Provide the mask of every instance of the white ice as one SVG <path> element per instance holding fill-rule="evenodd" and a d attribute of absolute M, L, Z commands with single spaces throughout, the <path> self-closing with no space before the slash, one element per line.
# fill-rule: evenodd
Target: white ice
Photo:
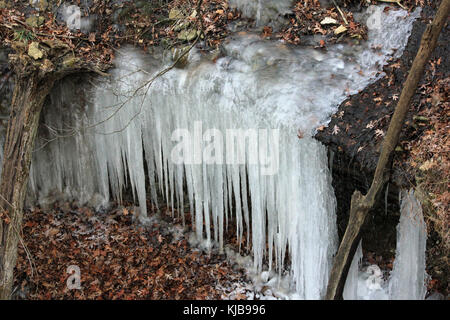
<path fill-rule="evenodd" d="M 400 222 L 397 228 L 397 248 L 393 270 L 390 276 L 389 287 L 389 298 L 393 300 L 424 300 L 427 291 L 426 286 L 427 277 L 426 268 L 426 258 L 425 253 L 426 247 L 427 233 L 426 224 L 425 224 L 421 205 L 414 195 L 413 189 L 402 192 L 401 213 Z"/>
<path fill-rule="evenodd" d="M 353 300 L 424 300 L 426 293 L 426 283 L 427 279 L 425 255 L 427 233 L 420 202 L 415 197 L 412 189 L 409 191 L 402 191 L 400 221 L 397 227 L 397 243 L 396 252 L 393 269 L 389 277 L 376 265 L 370 265 L 363 268 L 358 268 L 358 262 L 362 259 L 361 242 L 358 248 L 358 251 L 352 262 L 345 286 L 344 293 L 344 299 Z"/>
<path fill-rule="evenodd" d="M 348 95 L 358 92 L 382 76 L 382 67 L 392 57 L 398 57 L 403 50 L 418 12 L 409 15 L 406 11 L 393 9 L 383 12 L 384 6 L 371 6 L 365 15 L 374 22 L 369 24 L 369 41 L 355 46 L 340 44 L 329 47 L 327 52 L 306 48 L 292 47 L 277 41 L 263 41 L 256 35 L 233 35 L 226 41 L 223 48 L 225 55 L 214 62 L 207 60 L 195 48 L 189 55 L 189 63 L 185 69 L 175 68 L 149 84 L 148 80 L 172 62 L 128 48 L 119 51 L 110 79 L 78 84 L 69 79 L 60 84 L 51 95 L 49 104 L 44 108 L 43 121 L 32 165 L 30 183 L 30 199 L 37 198 L 44 204 L 56 198 L 70 198 L 99 207 L 106 205 L 111 198 L 121 200 L 124 186 L 130 186 L 139 207 L 141 221 L 146 222 L 147 200 L 159 205 L 157 195 L 161 193 L 174 214 L 184 216 L 184 203 L 188 201 L 198 242 L 205 239 L 207 246 L 217 242 L 219 249 L 224 248 L 224 229 L 234 218 L 238 240 L 242 239 L 245 230 L 252 247 L 254 272 L 263 271 L 263 261 L 267 258 L 268 272 L 290 269 L 290 287 L 294 287 L 298 299 L 318 299 L 323 296 L 337 242 L 335 202 L 328 165 L 326 148 L 311 137 L 317 127 L 328 122 L 331 115 Z M 203 129 L 216 129 L 223 133 L 228 129 L 280 129 L 280 138 L 258 139 L 257 145 L 268 147 L 268 152 L 279 159 L 278 172 L 273 175 L 261 175 L 262 166 L 258 164 L 175 164 L 170 156 L 177 142 L 172 140 L 173 130 L 183 128 L 194 131 L 196 121 L 201 121 Z M 225 144 L 222 140 L 219 155 L 224 156 Z M 245 148 L 245 160 L 252 155 Z M 289 254 L 291 266 L 284 265 Z M 203 147 L 208 143 L 197 141 Z"/>

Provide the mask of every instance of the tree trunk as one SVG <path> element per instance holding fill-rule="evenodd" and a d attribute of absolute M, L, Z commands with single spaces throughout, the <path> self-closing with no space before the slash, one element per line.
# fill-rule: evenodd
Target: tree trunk
<path fill-rule="evenodd" d="M 389 168 L 388 164 L 391 162 L 393 151 L 398 142 L 400 132 L 412 98 L 415 93 L 418 83 L 423 73 L 430 56 L 436 46 L 439 35 L 447 19 L 450 9 L 450 0 L 442 0 L 436 15 L 432 23 L 428 25 L 422 37 L 421 44 L 405 83 L 398 103 L 383 142 L 380 156 L 377 165 L 373 181 L 367 195 L 363 196 L 358 190 L 352 195 L 349 221 L 346 230 L 337 254 L 335 258 L 327 289 L 326 299 L 342 299 L 343 291 L 348 272 L 359 242 L 362 228 L 366 222 L 368 214 L 389 177 Z"/>
<path fill-rule="evenodd" d="M 54 82 L 51 78 L 40 80 L 37 73 L 26 76 L 16 75 L 16 79 L 11 108 L 10 120 L 8 124 L 4 148 L 4 155 L 0 186 L 0 288 L 0 299 L 10 299 L 13 282 L 13 272 L 17 257 L 17 247 L 22 226 L 23 210 L 23 205 L 26 194 L 33 148 L 38 127 L 40 114 L 44 101 L 51 89 Z"/>

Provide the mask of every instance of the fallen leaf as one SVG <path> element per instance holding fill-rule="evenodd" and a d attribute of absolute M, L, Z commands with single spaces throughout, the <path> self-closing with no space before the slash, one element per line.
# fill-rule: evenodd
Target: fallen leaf
<path fill-rule="evenodd" d="M 343 33 L 347 31 L 347 28 L 345 26 L 341 25 L 339 27 L 334 30 L 334 33 L 337 35 Z"/>
<path fill-rule="evenodd" d="M 335 24 L 339 24 L 338 21 L 330 17 L 326 17 L 319 23 L 323 25 Z"/>
<path fill-rule="evenodd" d="M 94 34 L 93 32 L 89 34 L 89 41 L 91 42 L 95 42 L 96 41 L 95 32 Z"/>

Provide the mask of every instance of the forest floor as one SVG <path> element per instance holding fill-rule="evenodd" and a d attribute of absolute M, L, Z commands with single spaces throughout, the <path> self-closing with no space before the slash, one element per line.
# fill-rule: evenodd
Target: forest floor
<path fill-rule="evenodd" d="M 133 221 L 133 207 L 116 207 L 105 213 L 97 213 L 86 207 L 78 208 L 72 203 L 65 203 L 61 205 L 55 204 L 54 209 L 43 211 L 37 208 L 27 211 L 24 218 L 23 241 L 19 248 L 19 257 L 15 273 L 14 298 L 19 299 L 216 299 L 226 298 L 227 294 L 226 288 L 231 288 L 233 283 L 238 282 L 244 278 L 243 270 L 232 266 L 225 257 L 212 250 L 209 254 L 189 245 L 189 233 L 183 232 L 180 218 L 171 218 L 171 211 L 163 211 L 157 219 L 154 212 L 150 223 L 144 226 Z M 70 275 L 67 271 L 69 266 L 79 266 L 81 290 L 70 289 L 67 285 Z"/>
<path fill-rule="evenodd" d="M 76 203 L 56 203 L 51 210 L 35 208 L 25 211 L 22 240 L 19 246 L 14 285 L 13 299 L 30 299 L 34 300 L 63 299 L 134 300 L 138 299 L 169 300 L 198 300 L 221 299 L 243 300 L 250 299 L 275 299 L 277 294 L 266 293 L 266 287 L 257 290 L 243 267 L 214 248 L 209 253 L 190 243 L 189 238 L 193 235 L 190 215 L 186 213 L 186 224 L 183 229 L 181 217 L 172 216 L 171 210 L 165 209 L 149 213 L 151 222 L 145 225 L 138 223 L 134 218 L 134 206 L 117 206 L 105 212 L 96 212 L 87 207 L 77 207 Z M 374 252 L 364 251 L 363 265 L 377 264 L 384 273 L 386 281 L 393 266 L 393 259 L 386 259 Z M 229 225 L 225 233 L 225 242 L 237 253 L 239 245 L 233 234 L 234 225 Z M 79 268 L 80 289 L 71 288 L 72 281 L 75 268 Z M 245 256 L 249 251 L 243 248 L 240 253 Z M 240 247 L 245 248 L 245 233 Z M 431 282 L 428 290 L 437 283 Z"/>

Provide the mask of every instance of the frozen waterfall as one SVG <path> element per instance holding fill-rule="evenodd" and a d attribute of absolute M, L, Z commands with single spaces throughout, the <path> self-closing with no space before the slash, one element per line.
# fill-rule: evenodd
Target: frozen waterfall
<path fill-rule="evenodd" d="M 420 202 L 415 198 L 413 190 L 408 191 L 401 191 L 401 206 L 400 219 L 397 229 L 397 243 L 396 252 L 393 269 L 388 279 L 385 280 L 386 277 L 377 265 L 371 265 L 364 268 L 358 267 L 360 261 L 362 257 L 361 244 L 359 244 L 357 252 L 352 262 L 344 289 L 344 299 L 349 300 L 424 300 L 426 293 L 426 281 L 427 277 L 425 256 L 427 233 Z"/>
<path fill-rule="evenodd" d="M 30 177 L 30 198 L 40 199 L 41 203 L 63 197 L 98 206 L 104 205 L 112 198 L 120 200 L 125 186 L 129 185 L 140 206 L 141 220 L 146 222 L 147 198 L 157 205 L 157 194 L 161 193 L 174 214 L 184 215 L 184 203 L 188 201 L 197 237 L 222 249 L 224 228 L 231 219 L 235 221 L 237 238 L 242 239 L 245 231 L 252 248 L 255 269 L 262 270 L 264 263 L 277 270 L 290 267 L 294 289 L 302 299 L 318 299 L 323 296 L 337 243 L 335 200 L 328 168 L 326 148 L 311 137 L 317 127 L 328 122 L 330 116 L 347 96 L 355 93 L 382 76 L 382 67 L 392 57 L 401 55 L 419 11 L 409 14 L 405 11 L 392 9 L 384 13 L 384 6 L 371 6 L 360 18 L 368 20 L 369 40 L 361 45 L 337 44 L 326 51 L 288 46 L 280 42 L 263 40 L 257 35 L 233 35 L 223 45 L 224 56 L 213 62 L 195 48 L 190 52 L 188 65 L 184 68 L 175 68 L 150 83 L 150 79 L 173 62 L 157 55 L 146 55 L 132 48 L 124 48 L 119 53 L 110 80 L 99 79 L 92 83 L 77 83 L 72 79 L 65 80 L 53 91 L 44 112 Z M 178 151 L 178 158 L 191 161 L 174 161 Z M 284 265 L 289 255 L 290 266 Z M 232 162 L 230 152 L 236 156 Z"/>

